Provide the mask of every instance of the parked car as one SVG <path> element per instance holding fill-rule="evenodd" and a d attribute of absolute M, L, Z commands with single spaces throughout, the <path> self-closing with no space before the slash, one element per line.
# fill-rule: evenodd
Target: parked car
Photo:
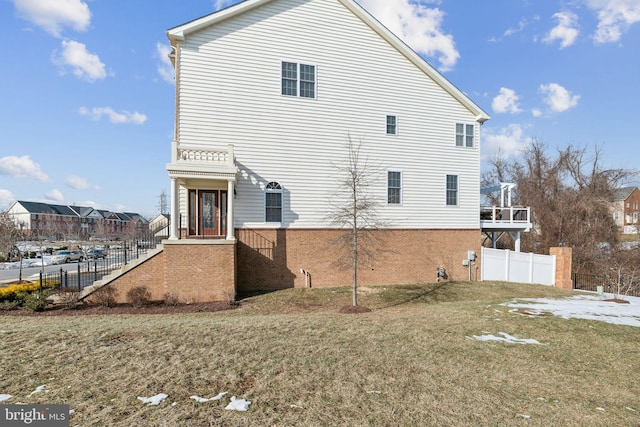
<path fill-rule="evenodd" d="M 105 258 L 107 254 L 105 250 L 101 249 L 92 249 L 87 252 L 87 258 L 90 259 L 103 259 Z"/>
<path fill-rule="evenodd" d="M 56 264 L 68 263 L 72 261 L 76 261 L 80 262 L 84 259 L 83 252 L 79 250 L 60 250 L 55 253 L 56 254 L 51 256 L 51 261 Z"/>

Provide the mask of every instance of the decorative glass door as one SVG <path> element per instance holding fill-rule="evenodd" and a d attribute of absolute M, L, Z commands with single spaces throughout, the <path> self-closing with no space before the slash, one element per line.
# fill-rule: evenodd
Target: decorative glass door
<path fill-rule="evenodd" d="M 223 190 L 189 190 L 189 211 L 188 215 L 189 221 L 188 231 L 190 236 L 211 237 L 225 236 L 226 232 L 227 220 L 226 216 L 227 210 L 227 191 Z"/>
<path fill-rule="evenodd" d="M 199 195 L 201 219 L 200 224 L 200 235 L 205 236 L 215 236 L 219 235 L 218 231 L 219 213 L 218 191 L 200 191 Z"/>

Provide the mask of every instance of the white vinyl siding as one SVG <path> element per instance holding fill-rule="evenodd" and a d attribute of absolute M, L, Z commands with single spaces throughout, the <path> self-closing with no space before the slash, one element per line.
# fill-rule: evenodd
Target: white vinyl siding
<path fill-rule="evenodd" d="M 346 165 L 348 140 L 362 141 L 362 153 L 377 170 L 370 190 L 380 198 L 379 216 L 392 228 L 479 229 L 480 175 L 479 126 L 475 126 L 475 149 L 461 150 L 451 142 L 455 123 L 474 123 L 475 115 L 454 98 L 337 0 L 283 0 L 271 2 L 189 36 L 179 53 L 180 67 L 178 74 L 178 137 L 181 144 L 206 145 L 223 148 L 233 143 L 238 167 L 234 215 L 236 227 L 266 227 L 263 199 L 269 176 L 287 183 L 283 193 L 282 226 L 292 228 L 328 227 L 328 202 L 337 191 L 340 166 Z M 299 97 L 281 96 L 282 77 L 279 68 L 283 61 L 316 65 L 316 97 L 313 103 Z M 451 170 L 459 176 L 458 210 L 444 209 L 442 190 L 443 176 Z M 402 170 L 402 206 L 386 204 L 387 187 L 386 171 L 391 168 Z M 392 142 L 381 126 L 389 111 L 402 118 L 402 129 Z"/>

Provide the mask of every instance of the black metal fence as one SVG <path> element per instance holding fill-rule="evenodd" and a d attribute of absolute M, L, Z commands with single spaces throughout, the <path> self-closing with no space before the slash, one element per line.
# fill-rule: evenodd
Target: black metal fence
<path fill-rule="evenodd" d="M 605 276 L 597 275 L 572 273 L 573 289 L 597 292 L 599 287 L 602 286 L 602 292 L 616 294 L 618 291 L 617 285 Z M 640 296 L 640 283 L 636 283 L 635 286 L 624 286 L 623 293 L 628 296 Z"/>
<path fill-rule="evenodd" d="M 105 245 L 106 251 L 105 257 L 97 259 L 92 258 L 81 261 L 73 268 L 62 268 L 58 270 L 40 273 L 40 287 L 70 288 L 81 290 L 117 270 L 146 254 L 165 238 L 168 237 L 152 230 L 128 241 L 119 241 Z"/>

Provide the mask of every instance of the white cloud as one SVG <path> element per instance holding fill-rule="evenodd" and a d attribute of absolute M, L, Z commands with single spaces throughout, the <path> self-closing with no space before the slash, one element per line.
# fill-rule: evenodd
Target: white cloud
<path fill-rule="evenodd" d="M 171 46 L 163 43 L 158 42 L 156 45 L 156 54 L 159 59 L 159 62 L 157 68 L 158 72 L 164 81 L 171 84 L 175 84 L 175 70 L 168 56 L 172 50 Z"/>
<path fill-rule="evenodd" d="M 428 8 L 423 4 L 410 0 L 357 0 L 361 5 L 392 32 L 399 37 L 413 49 L 420 54 L 437 59 L 440 63 L 439 68 L 442 72 L 452 70 L 460 56 L 455 46 L 453 35 L 443 33 L 442 26 L 445 13 L 437 8 Z"/>
<path fill-rule="evenodd" d="M 91 82 L 106 78 L 107 74 L 105 66 L 101 61 L 98 55 L 88 52 L 86 46 L 82 43 L 71 40 L 64 40 L 62 43 L 62 51 L 60 55 L 54 52 L 54 63 L 64 66 L 68 66 L 72 69 L 72 73 L 79 78 Z"/>
<path fill-rule="evenodd" d="M 64 197 L 62 193 L 62 192 L 57 189 L 54 189 L 49 192 L 45 194 L 45 198 L 50 201 L 59 202 L 60 202 L 64 201 Z"/>
<path fill-rule="evenodd" d="M 28 155 L 20 157 L 14 156 L 7 156 L 0 159 L 0 175 L 7 175 L 16 178 L 34 178 L 43 182 L 49 182 L 50 180 L 46 174 L 42 172 L 39 164 L 32 161 Z"/>
<path fill-rule="evenodd" d="M 77 31 L 85 31 L 88 27 L 90 23 L 91 15 L 88 5 L 81 0 L 12 0 L 19 16 L 28 21 L 42 28 L 49 33 L 56 37 L 60 37 L 60 34 L 64 27 L 69 27 Z"/>
<path fill-rule="evenodd" d="M 483 134 L 482 155 L 483 159 L 489 159 L 494 155 L 499 153 L 506 158 L 518 155 L 526 146 L 531 138 L 525 138 L 522 126 L 518 124 L 510 124 L 508 127 L 495 130 L 492 128 L 483 129 Z"/>
<path fill-rule="evenodd" d="M 541 110 L 537 108 L 533 108 L 535 109 L 532 109 L 532 115 L 535 117 L 541 117 L 543 114 Z"/>
<path fill-rule="evenodd" d="M 230 5 L 235 2 L 237 2 L 234 0 L 215 0 L 214 3 L 214 10 L 218 10 L 226 7 Z"/>
<path fill-rule="evenodd" d="M 563 112 L 575 107 L 578 103 L 580 96 L 571 94 L 567 89 L 556 83 L 551 83 L 547 84 L 542 84 L 538 90 L 544 95 L 544 102 L 548 105 L 552 112 Z"/>
<path fill-rule="evenodd" d="M 570 11 L 565 11 L 556 13 L 552 16 L 559 22 L 545 37 L 542 41 L 546 43 L 550 44 L 557 40 L 561 41 L 560 48 L 562 49 L 571 46 L 576 40 L 579 34 L 578 23 L 578 16 L 574 13 Z"/>
<path fill-rule="evenodd" d="M 16 200 L 13 194 L 8 190 L 4 189 L 0 189 L 0 210 L 4 210 L 6 209 Z"/>
<path fill-rule="evenodd" d="M 85 107 L 81 107 L 78 111 L 81 115 L 89 116 L 94 120 L 100 120 L 103 116 L 107 116 L 112 123 L 117 124 L 123 124 L 127 123 L 138 124 L 144 124 L 147 119 L 147 115 L 136 112 L 123 111 L 119 113 L 108 107 L 96 107 L 89 109 Z"/>
<path fill-rule="evenodd" d="M 623 33 L 627 31 L 631 25 L 635 24 L 640 22 L 640 2 L 637 0 L 587 0 L 587 6 L 591 9 L 597 12 L 599 23 L 596 31 L 593 37 L 595 42 L 600 44 L 619 41 Z"/>
<path fill-rule="evenodd" d="M 522 110 L 519 105 L 519 97 L 514 90 L 507 88 L 502 87 L 499 94 L 493 99 L 492 106 L 494 112 L 499 113 L 507 113 L 516 114 L 521 112 Z"/>
<path fill-rule="evenodd" d="M 506 36 L 507 37 L 522 31 L 527 27 L 528 23 L 526 19 L 519 20 L 518 27 L 512 27 L 508 29 L 504 32 L 504 36 Z"/>
<path fill-rule="evenodd" d="M 77 190 L 99 189 L 99 187 L 91 184 L 87 179 L 76 175 L 71 175 L 67 177 L 65 182 L 67 186 Z"/>

